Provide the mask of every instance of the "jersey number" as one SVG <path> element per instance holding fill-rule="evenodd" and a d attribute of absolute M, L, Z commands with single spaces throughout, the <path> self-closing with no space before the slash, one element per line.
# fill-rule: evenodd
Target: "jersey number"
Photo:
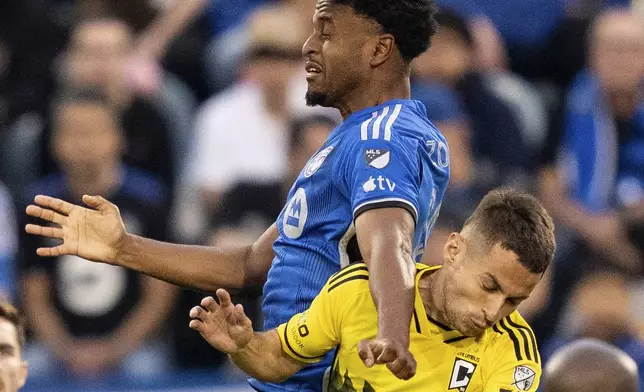
<path fill-rule="evenodd" d="M 429 148 L 429 152 L 430 160 L 437 163 L 440 167 L 444 169 L 448 167 L 449 163 L 449 151 L 447 145 L 441 141 L 430 140 L 425 142 L 427 147 Z M 434 158 L 434 153 L 436 153 L 436 158 Z"/>

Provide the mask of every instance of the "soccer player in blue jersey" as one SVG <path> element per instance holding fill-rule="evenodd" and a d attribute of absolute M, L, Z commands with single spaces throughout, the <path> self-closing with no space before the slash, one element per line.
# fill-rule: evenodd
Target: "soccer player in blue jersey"
<path fill-rule="evenodd" d="M 135 236 L 126 232 L 116 206 L 99 196 L 84 196 L 85 208 L 45 196 L 38 196 L 27 210 L 29 215 L 54 223 L 56 227 L 29 224 L 26 232 L 64 240 L 61 245 L 37 250 L 40 256 L 75 254 L 87 259 L 123 266 L 177 284 L 199 290 L 213 292 L 220 287 L 242 290 L 258 289 L 263 283 L 265 328 L 274 328 L 307 309 L 329 277 L 352 262 L 365 260 L 370 273 L 372 294 L 378 309 L 378 335 L 373 337 L 378 359 L 400 378 L 415 374 L 415 362 L 408 349 L 410 320 L 413 311 L 415 260 L 419 259 L 438 213 L 449 176 L 449 156 L 445 139 L 427 119 L 425 106 L 410 99 L 410 62 L 427 49 L 436 27 L 433 17 L 435 10 L 432 0 L 318 0 L 313 20 L 314 31 L 303 46 L 308 85 L 307 103 L 338 108 L 345 119 L 303 169 L 289 193 L 286 205 L 275 223 L 252 245 L 234 249 L 225 249 L 167 244 Z M 323 386 L 323 374 L 332 361 L 331 357 L 305 369 L 281 385 L 251 381 L 251 385 L 259 391 L 320 391 Z"/>

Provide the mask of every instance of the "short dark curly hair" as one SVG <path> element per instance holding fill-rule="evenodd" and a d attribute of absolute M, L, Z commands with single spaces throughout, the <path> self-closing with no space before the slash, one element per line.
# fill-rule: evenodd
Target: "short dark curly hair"
<path fill-rule="evenodd" d="M 409 62 L 427 50 L 431 43 L 431 39 L 438 29 L 438 25 L 434 17 L 438 10 L 433 0 L 335 0 L 335 3 L 351 7 L 357 14 L 365 16 L 375 21 L 381 25 L 385 33 L 393 35 L 403 59 Z"/>

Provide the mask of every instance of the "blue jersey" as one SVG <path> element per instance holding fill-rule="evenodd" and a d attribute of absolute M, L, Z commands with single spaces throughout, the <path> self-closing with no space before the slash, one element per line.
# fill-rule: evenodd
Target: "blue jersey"
<path fill-rule="evenodd" d="M 352 262 L 361 260 L 356 238 L 354 219 L 361 213 L 370 209 L 389 207 L 399 207 L 409 211 L 416 223 L 414 238 L 414 258 L 419 259 L 437 216 L 449 177 L 449 154 L 445 139 L 429 120 L 423 103 L 411 100 L 393 100 L 352 114 L 332 132 L 326 142 L 304 167 L 289 193 L 286 205 L 277 219 L 278 237 L 273 246 L 275 257 L 264 288 L 263 310 L 265 318 L 265 330 L 275 328 L 297 313 L 305 311 L 331 275 Z M 331 365 L 332 355 L 325 360 L 305 368 L 283 384 L 270 384 L 251 379 L 251 385 L 261 391 L 322 391 L 324 371 Z"/>

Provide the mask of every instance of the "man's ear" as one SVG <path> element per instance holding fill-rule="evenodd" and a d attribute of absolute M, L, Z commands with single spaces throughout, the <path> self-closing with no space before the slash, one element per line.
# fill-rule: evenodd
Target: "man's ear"
<path fill-rule="evenodd" d="M 444 249 L 444 264 L 452 265 L 456 259 L 456 257 L 459 253 L 463 251 L 464 242 L 462 236 L 458 232 L 454 232 L 449 235 L 448 239 L 445 244 Z"/>
<path fill-rule="evenodd" d="M 396 49 L 394 36 L 390 34 L 382 34 L 374 39 L 372 58 L 371 57 L 370 65 L 375 68 L 381 65 L 387 61 L 392 55 Z"/>
<path fill-rule="evenodd" d="M 21 368 L 18 375 L 18 389 L 22 388 L 25 384 L 28 376 L 28 364 L 26 361 L 22 361 L 21 366 Z"/>

